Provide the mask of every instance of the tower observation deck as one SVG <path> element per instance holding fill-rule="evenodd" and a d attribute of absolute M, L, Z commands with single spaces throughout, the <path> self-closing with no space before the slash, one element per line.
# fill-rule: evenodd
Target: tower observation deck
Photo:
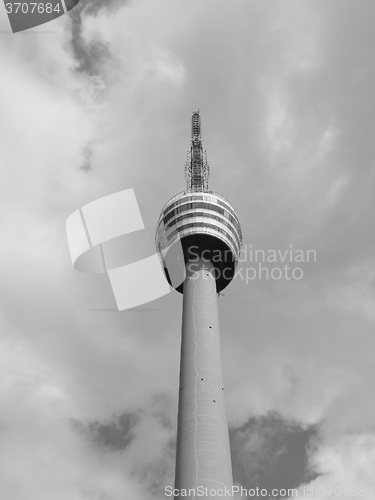
<path fill-rule="evenodd" d="M 235 210 L 229 201 L 222 196 L 208 189 L 209 168 L 205 152 L 202 145 L 201 134 L 201 121 L 199 112 L 193 112 L 192 120 L 191 146 L 185 168 L 187 186 L 186 190 L 172 197 L 163 208 L 158 221 L 156 235 L 156 246 L 164 264 L 164 270 L 169 283 L 173 286 L 170 278 L 165 256 L 165 249 L 169 248 L 178 236 L 182 245 L 186 262 L 195 258 L 200 255 L 214 264 L 216 279 L 216 287 L 218 292 L 224 289 L 233 278 L 238 260 L 242 241 L 241 227 Z M 183 293 L 183 284 L 176 287 L 178 292 Z"/>
<path fill-rule="evenodd" d="M 238 261 L 242 240 L 241 226 L 233 206 L 222 196 L 208 189 L 209 168 L 201 137 L 201 122 L 199 111 L 192 114 L 190 149 L 185 169 L 187 186 L 186 190 L 172 197 L 162 209 L 156 229 L 156 246 L 162 261 L 167 280 L 177 291 L 183 294 L 179 397 L 176 458 L 175 498 L 233 498 L 227 492 L 231 490 L 233 484 L 223 380 L 217 300 L 217 293 L 224 289 L 233 278 Z M 184 257 L 185 277 L 182 283 L 171 280 L 169 252 L 177 238 L 181 244 Z M 206 491 L 206 496 L 202 496 L 201 491 Z M 188 489 L 192 494 L 186 496 Z"/>

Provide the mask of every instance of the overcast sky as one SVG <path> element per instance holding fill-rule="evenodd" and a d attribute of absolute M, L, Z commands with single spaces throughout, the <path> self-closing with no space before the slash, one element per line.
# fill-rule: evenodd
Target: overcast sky
<path fill-rule="evenodd" d="M 165 485 L 173 485 L 182 297 L 175 292 L 133 311 L 118 313 L 107 276 L 83 274 L 72 269 L 64 225 L 69 215 L 84 204 L 122 189 L 134 188 L 146 226 L 155 225 L 162 206 L 185 186 L 184 165 L 189 144 L 191 113 L 199 107 L 211 171 L 210 188 L 228 198 L 238 210 L 246 248 L 284 251 L 290 248 L 316 251 L 316 261 L 291 264 L 304 270 L 302 279 L 236 279 L 219 299 L 223 357 L 235 483 L 250 487 L 296 487 L 306 485 L 317 487 L 375 487 L 375 294 L 374 235 L 375 183 L 375 4 L 373 0 L 83 0 L 70 14 L 26 32 L 12 35 L 4 8 L 0 8 L 0 190 L 1 232 L 0 495 L 3 500 L 163 500 Z M 241 268 L 256 267 L 259 263 L 243 262 Z M 269 270 L 286 264 L 267 263 Z M 358 493 L 353 498 L 371 499 Z"/>

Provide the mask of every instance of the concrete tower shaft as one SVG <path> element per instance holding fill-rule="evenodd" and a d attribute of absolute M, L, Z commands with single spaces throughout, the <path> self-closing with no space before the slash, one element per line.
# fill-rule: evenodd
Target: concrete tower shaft
<path fill-rule="evenodd" d="M 186 265 L 186 279 L 184 284 L 179 397 L 175 487 L 178 491 L 191 489 L 206 488 L 211 492 L 217 492 L 217 497 L 226 488 L 230 490 L 233 485 L 228 430 L 224 392 L 216 290 L 213 264 L 199 259 Z M 200 498 L 212 498 L 216 496 L 211 494 Z M 176 499 L 183 498 L 177 495 Z"/>

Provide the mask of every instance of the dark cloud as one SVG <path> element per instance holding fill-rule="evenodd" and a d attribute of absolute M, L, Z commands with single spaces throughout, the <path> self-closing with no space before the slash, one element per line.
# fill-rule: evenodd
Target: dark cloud
<path fill-rule="evenodd" d="M 82 25 L 86 16 L 96 16 L 104 10 L 113 10 L 125 4 L 127 0 L 81 0 L 79 4 L 71 11 L 72 27 L 72 31 L 71 44 L 75 59 L 78 61 L 78 71 L 85 73 L 91 76 L 97 75 L 100 71 L 100 65 L 111 57 L 111 52 L 109 46 L 100 40 L 96 40 L 89 43 L 85 42 L 82 35 Z"/>
<path fill-rule="evenodd" d="M 113 451 L 124 450 L 131 443 L 134 438 L 134 428 L 139 421 L 139 413 L 135 412 L 133 413 L 125 413 L 118 417 L 114 418 L 109 422 L 102 423 L 100 422 L 88 422 L 90 423 L 75 422 L 74 427 L 86 435 L 86 437 L 97 445 Z"/>
<path fill-rule="evenodd" d="M 259 489 L 264 488 L 270 491 L 274 488 L 281 489 L 296 488 L 302 484 L 310 481 L 318 476 L 309 469 L 309 455 L 312 444 L 317 437 L 317 431 L 315 427 L 302 428 L 297 423 L 284 420 L 276 412 L 259 418 L 250 418 L 247 423 L 239 428 L 230 430 L 230 434 L 233 468 L 234 482 L 242 484 L 247 489 L 259 487 Z"/>
<path fill-rule="evenodd" d="M 81 169 L 87 172 L 87 171 L 91 170 L 91 160 L 93 153 L 93 149 L 91 145 L 87 145 L 84 150 L 83 153 L 83 159 L 82 163 L 80 167 Z"/>

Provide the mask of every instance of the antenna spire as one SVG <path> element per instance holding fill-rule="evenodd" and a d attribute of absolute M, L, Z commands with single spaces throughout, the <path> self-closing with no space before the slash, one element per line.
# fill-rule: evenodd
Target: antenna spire
<path fill-rule="evenodd" d="M 187 183 L 187 191 L 191 192 L 208 191 L 209 165 L 208 167 L 206 152 L 203 148 L 201 137 L 201 118 L 200 118 L 199 110 L 192 114 L 191 125 L 191 144 L 185 168 L 185 171 Z"/>

